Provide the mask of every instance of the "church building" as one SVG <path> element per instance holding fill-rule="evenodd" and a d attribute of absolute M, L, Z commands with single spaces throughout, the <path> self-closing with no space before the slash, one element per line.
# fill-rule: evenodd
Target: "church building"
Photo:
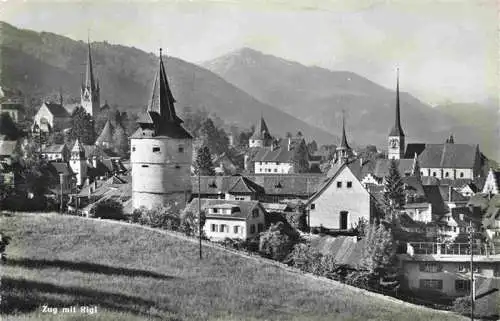
<path fill-rule="evenodd" d="M 145 112 L 139 115 L 138 121 L 139 129 L 130 137 L 131 143 L 132 195 L 133 208 L 139 208 L 143 206 L 150 209 L 172 202 L 185 205 L 189 199 L 191 192 L 190 170 L 192 158 L 192 135 L 183 128 L 181 119 L 177 116 L 174 106 L 175 100 L 170 89 L 160 48 L 159 69 L 155 78 L 149 103 Z"/>

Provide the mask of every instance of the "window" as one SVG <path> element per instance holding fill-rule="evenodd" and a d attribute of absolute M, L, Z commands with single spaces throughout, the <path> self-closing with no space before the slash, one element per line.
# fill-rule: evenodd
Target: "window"
<path fill-rule="evenodd" d="M 234 234 L 238 234 L 239 232 L 239 226 L 234 226 L 233 229 Z"/>
<path fill-rule="evenodd" d="M 348 181 L 347 184 L 347 188 L 352 188 L 352 181 Z"/>
<path fill-rule="evenodd" d="M 250 233 L 253 234 L 255 233 L 255 226 L 253 223 L 250 227 Z"/>
<path fill-rule="evenodd" d="M 460 174 L 461 179 L 462 178 L 464 177 L 464 173 L 462 171 Z"/>
<path fill-rule="evenodd" d="M 152 148 L 153 153 L 154 152 L 158 152 L 159 154 L 160 150 L 160 147 L 156 147 L 158 146 Z"/>
<path fill-rule="evenodd" d="M 256 218 L 259 217 L 259 210 L 257 209 L 253 209 L 252 213 L 252 217 Z"/>
<path fill-rule="evenodd" d="M 217 232 L 218 230 L 217 229 L 217 225 L 215 224 L 211 224 L 211 231 L 213 232 Z"/>
<path fill-rule="evenodd" d="M 441 272 L 442 268 L 442 265 L 438 263 L 421 263 L 420 266 L 420 271 L 425 272 L 432 273 L 436 273 Z"/>
<path fill-rule="evenodd" d="M 314 203 L 310 205 L 310 209 L 313 210 L 315 209 L 315 204 Z"/>
<path fill-rule="evenodd" d="M 179 153 L 183 153 L 184 151 L 184 147 L 182 146 L 178 146 L 178 151 Z"/>
<path fill-rule="evenodd" d="M 220 232 L 228 232 L 228 228 L 227 225 L 223 224 L 221 224 L 220 227 Z"/>
<path fill-rule="evenodd" d="M 430 289 L 441 290 L 443 285 L 443 281 L 442 280 L 432 279 L 420 279 L 420 288 L 425 289 Z"/>
<path fill-rule="evenodd" d="M 216 208 L 214 208 L 212 209 L 213 213 L 218 213 L 218 209 Z"/>
<path fill-rule="evenodd" d="M 147 165 L 142 165 L 141 167 L 146 168 L 150 167 Z"/>
<path fill-rule="evenodd" d="M 277 169 L 274 169 L 274 172 L 277 172 Z"/>
<path fill-rule="evenodd" d="M 469 292 L 470 290 L 470 280 L 455 280 L 455 289 L 456 291 L 465 292 Z"/>
<path fill-rule="evenodd" d="M 258 231 L 259 233 L 263 231 L 264 229 L 264 225 L 261 223 L 259 223 L 258 226 Z"/>
<path fill-rule="evenodd" d="M 459 272 L 464 273 L 469 271 L 469 265 L 466 263 L 462 263 L 460 264 L 459 264 L 457 269 L 458 271 Z"/>
<path fill-rule="evenodd" d="M 136 147 L 134 146 L 132 146 L 132 152 L 135 152 L 136 151 Z"/>
<path fill-rule="evenodd" d="M 433 172 L 432 176 L 433 175 L 435 178 L 436 176 L 436 172 Z"/>
<path fill-rule="evenodd" d="M 449 177 L 449 173 L 447 171 L 445 174 L 445 177 Z"/>
<path fill-rule="evenodd" d="M 342 187 L 342 183 L 343 182 L 339 181 L 337 183 L 337 188 L 341 188 Z"/>
<path fill-rule="evenodd" d="M 175 166 L 176 169 L 180 169 L 182 167 L 179 165 L 175 165 Z"/>
<path fill-rule="evenodd" d="M 497 266 L 495 270 L 494 271 L 494 276 L 496 277 L 500 277 L 500 266 Z"/>
<path fill-rule="evenodd" d="M 474 273 L 480 273 L 481 271 L 480 267 L 478 265 L 474 265 L 473 267 L 474 271 Z"/>

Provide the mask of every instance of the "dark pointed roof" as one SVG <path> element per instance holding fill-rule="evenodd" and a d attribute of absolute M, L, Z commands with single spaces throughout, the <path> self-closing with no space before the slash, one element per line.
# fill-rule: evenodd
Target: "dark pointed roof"
<path fill-rule="evenodd" d="M 401 126 L 400 117 L 400 106 L 399 85 L 399 70 L 398 68 L 397 74 L 397 78 L 396 97 L 396 109 L 395 120 L 395 124 L 390 133 L 389 136 L 404 136 L 404 133 Z"/>
<path fill-rule="evenodd" d="M 84 86 L 93 90 L 95 89 L 96 82 L 94 77 L 92 60 L 91 51 L 90 41 L 88 41 L 88 55 L 86 69 L 86 75 L 85 82 Z"/>
<path fill-rule="evenodd" d="M 140 114 L 137 121 L 140 127 L 132 136 L 132 138 L 146 138 L 155 136 L 164 136 L 174 138 L 185 138 L 192 139 L 192 135 L 183 128 L 181 124 L 183 122 L 176 114 L 174 103 L 176 102 L 170 89 L 160 49 L 160 64 L 154 80 L 151 95 L 145 112 Z"/>
<path fill-rule="evenodd" d="M 264 119 L 263 115 L 261 115 L 261 117 L 260 121 L 251 138 L 251 139 L 258 140 L 270 139 L 272 138 L 269 131 L 268 127 Z"/>
<path fill-rule="evenodd" d="M 341 141 L 340 148 L 349 149 L 351 149 L 350 148 L 347 141 L 345 129 L 345 117 L 343 113 L 342 120 L 342 136 Z"/>
<path fill-rule="evenodd" d="M 97 145 L 105 143 L 113 144 L 113 127 L 110 121 L 108 119 L 101 133 L 97 139 L 95 143 Z"/>
<path fill-rule="evenodd" d="M 264 188 L 247 178 L 241 175 L 234 185 L 230 188 L 228 192 L 230 193 L 245 194 L 260 193 L 264 194 Z"/>

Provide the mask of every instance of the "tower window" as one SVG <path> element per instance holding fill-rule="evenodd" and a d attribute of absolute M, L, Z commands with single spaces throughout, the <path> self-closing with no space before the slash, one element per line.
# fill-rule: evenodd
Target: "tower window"
<path fill-rule="evenodd" d="M 154 152 L 160 152 L 160 147 L 156 146 L 157 147 L 153 147 L 152 150 Z"/>
<path fill-rule="evenodd" d="M 146 165 L 142 165 L 143 168 L 148 168 L 150 166 Z"/>

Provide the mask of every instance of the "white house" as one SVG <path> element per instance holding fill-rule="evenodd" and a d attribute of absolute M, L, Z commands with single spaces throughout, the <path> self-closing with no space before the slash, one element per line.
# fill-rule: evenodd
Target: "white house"
<path fill-rule="evenodd" d="M 228 200 L 206 199 L 201 199 L 201 209 L 205 212 L 206 220 L 203 229 L 206 236 L 212 240 L 224 240 L 225 238 L 238 239 L 247 239 L 255 236 L 264 231 L 266 223 L 265 216 L 265 210 L 258 201 L 242 201 Z M 193 199 L 186 208 L 186 210 L 198 214 L 198 199 Z"/>
<path fill-rule="evenodd" d="M 494 195 L 499 194 L 500 190 L 500 171 L 494 171 L 494 170 L 490 168 L 483 188 L 482 193 L 486 194 L 490 194 L 490 193 Z"/>
<path fill-rule="evenodd" d="M 370 222 L 376 217 L 376 201 L 374 197 L 361 183 L 358 178 L 359 173 L 359 161 L 355 161 L 342 164 L 336 163 L 329 173 L 330 177 L 323 185 L 307 202 L 310 218 L 310 227 L 317 227 L 321 226 L 325 228 L 345 230 L 355 228 L 361 218 Z"/>

